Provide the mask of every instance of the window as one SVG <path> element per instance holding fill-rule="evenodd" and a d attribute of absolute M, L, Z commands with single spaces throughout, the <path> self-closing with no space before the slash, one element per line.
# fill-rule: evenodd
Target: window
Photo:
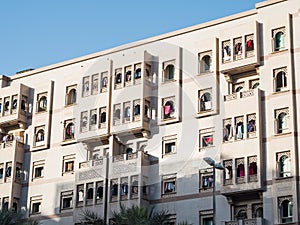
<path fill-rule="evenodd" d="M 171 81 L 175 79 L 175 62 L 173 59 L 172 61 L 164 62 L 163 65 L 163 82 Z"/>
<path fill-rule="evenodd" d="M 280 134 L 289 132 L 289 110 L 288 108 L 285 108 L 281 109 L 275 110 L 275 132 L 276 134 Z"/>
<path fill-rule="evenodd" d="M 141 83 L 142 69 L 142 64 L 140 63 L 136 64 L 134 66 L 135 73 L 134 74 L 134 83 L 137 84 Z"/>
<path fill-rule="evenodd" d="M 101 73 L 101 84 L 100 89 L 101 87 L 101 93 L 105 92 L 107 91 L 108 79 L 108 72 L 105 72 Z"/>
<path fill-rule="evenodd" d="M 74 140 L 75 136 L 75 128 L 74 119 L 69 119 L 71 120 L 65 120 L 64 123 L 64 141 Z"/>
<path fill-rule="evenodd" d="M 82 132 L 86 132 L 88 129 L 88 111 L 83 111 L 85 112 L 81 112 L 81 122 L 80 124 L 81 126 L 80 129 L 81 127 L 80 131 Z"/>
<path fill-rule="evenodd" d="M 224 185 L 232 184 L 233 172 L 233 165 L 232 160 L 225 160 L 224 159 L 223 164 L 225 168 L 224 173 Z"/>
<path fill-rule="evenodd" d="M 230 40 L 226 40 L 228 41 L 225 41 L 222 43 L 223 55 L 222 54 L 223 58 L 223 62 L 230 61 L 231 59 L 231 44 Z"/>
<path fill-rule="evenodd" d="M 245 179 L 244 180 L 245 176 L 245 162 L 244 158 L 238 158 L 240 159 L 236 159 L 236 173 L 237 183 L 244 183 Z"/>
<path fill-rule="evenodd" d="M 280 213 L 280 222 L 283 223 L 288 223 L 293 222 L 293 201 L 292 196 L 288 196 L 286 197 L 280 197 L 278 198 L 278 202 Z"/>
<path fill-rule="evenodd" d="M 236 140 L 242 140 L 244 136 L 244 116 L 238 116 L 240 117 L 236 117 L 235 120 L 235 136 Z"/>
<path fill-rule="evenodd" d="M 211 72 L 212 70 L 212 52 L 210 51 L 206 52 L 199 53 L 198 59 L 199 57 L 199 68 L 200 66 L 199 71 L 200 73 L 204 73 Z"/>
<path fill-rule="evenodd" d="M 162 196 L 168 197 L 168 196 L 176 194 L 176 174 L 172 174 L 168 175 L 163 175 L 162 178 Z"/>
<path fill-rule="evenodd" d="M 234 208 L 234 212 L 235 220 L 242 220 L 247 219 L 247 206 L 237 206 Z"/>
<path fill-rule="evenodd" d="M 273 70 L 274 84 L 274 90 L 275 92 L 279 92 L 282 91 L 287 90 L 287 68 L 285 67 L 283 68 L 281 68 Z"/>
<path fill-rule="evenodd" d="M 199 190 L 201 191 L 205 191 L 209 190 L 211 191 L 213 187 L 213 170 L 212 168 L 209 168 L 205 169 L 201 169 L 199 172 L 199 182 L 200 180 L 199 186 Z"/>
<path fill-rule="evenodd" d="M 272 30 L 273 44 L 273 51 L 280 51 L 285 49 L 285 35 L 286 31 L 285 27 L 281 27 L 283 28 L 280 28 Z"/>
<path fill-rule="evenodd" d="M 106 107 L 103 107 L 99 109 L 100 119 L 99 124 L 99 128 L 105 128 L 106 126 Z"/>
<path fill-rule="evenodd" d="M 100 182 L 96 182 L 96 203 L 101 203 L 103 202 L 104 190 L 104 182 L 102 181 L 98 181 Z"/>
<path fill-rule="evenodd" d="M 44 173 L 45 161 L 43 160 L 41 161 L 39 161 L 33 162 L 33 179 L 43 178 L 44 177 Z"/>
<path fill-rule="evenodd" d="M 198 92 L 198 96 L 199 112 L 204 112 L 212 109 L 212 103 L 211 98 L 212 94 L 212 90 L 211 88 L 209 89 L 199 90 Z"/>
<path fill-rule="evenodd" d="M 256 114 L 250 114 L 248 115 L 247 116 L 247 130 L 248 138 L 251 138 L 256 137 Z"/>
<path fill-rule="evenodd" d="M 199 150 L 200 150 L 210 147 L 214 146 L 214 128 L 209 128 L 205 129 L 201 129 L 199 132 Z"/>
<path fill-rule="evenodd" d="M 76 103 L 77 91 L 76 92 L 77 88 L 77 85 L 72 85 L 67 87 L 66 88 L 66 103 L 67 107 L 69 105 L 75 104 Z"/>
<path fill-rule="evenodd" d="M 45 145 L 45 126 L 38 126 L 40 127 L 36 127 L 35 130 L 35 138 L 34 142 L 35 140 L 34 146 L 36 147 Z"/>
<path fill-rule="evenodd" d="M 127 66 L 126 68 L 125 66 L 125 86 L 127 86 L 131 85 L 132 77 L 132 70 L 131 66 Z"/>
<path fill-rule="evenodd" d="M 19 96 L 16 95 L 12 96 L 12 114 L 13 114 L 17 113 L 18 105 L 18 97 Z"/>
<path fill-rule="evenodd" d="M 281 152 L 276 154 L 277 165 L 278 171 L 278 177 L 290 177 L 291 175 L 291 155 L 290 151 L 284 151 L 286 152 Z"/>
<path fill-rule="evenodd" d="M 255 89 L 259 88 L 260 82 L 259 84 L 259 79 L 253 79 L 255 80 L 250 80 L 249 83 L 249 88 L 251 89 Z"/>
<path fill-rule="evenodd" d="M 111 197 L 111 201 L 117 201 L 118 199 L 118 179 L 113 179 L 111 180 L 110 191 Z"/>
<path fill-rule="evenodd" d="M 235 93 L 242 92 L 244 88 L 245 84 L 244 82 L 239 82 L 241 83 L 237 83 L 233 84 L 233 93 Z"/>
<path fill-rule="evenodd" d="M 0 182 L 3 182 L 4 174 L 4 165 L 2 162 L 0 165 Z"/>
<path fill-rule="evenodd" d="M 15 176 L 15 181 L 17 182 L 21 182 L 21 176 L 22 168 L 22 164 L 18 162 L 16 163 Z"/>
<path fill-rule="evenodd" d="M 86 195 L 86 201 L 87 199 L 86 204 L 87 205 L 91 205 L 93 204 L 94 194 L 94 183 L 89 183 L 87 184 Z"/>
<path fill-rule="evenodd" d="M 71 154 L 73 155 L 64 156 L 63 159 L 63 174 L 68 173 L 73 173 L 74 171 L 75 155 L 76 154 Z"/>
<path fill-rule="evenodd" d="M 199 213 L 199 217 L 200 225 L 213 225 L 213 210 L 203 210 L 205 211 L 200 211 Z"/>
<path fill-rule="evenodd" d="M 19 198 L 13 198 L 12 208 L 14 211 L 18 211 L 19 209 L 19 207 L 20 203 L 19 205 L 20 202 Z"/>
<path fill-rule="evenodd" d="M 175 97 L 168 97 L 170 98 L 166 98 L 162 99 L 163 113 L 162 111 L 163 119 L 170 119 L 175 118 Z"/>
<path fill-rule="evenodd" d="M 127 177 L 123 177 L 122 179 L 121 177 L 120 192 L 121 200 L 124 200 L 128 198 L 128 179 Z"/>
<path fill-rule="evenodd" d="M 98 129 L 97 128 L 97 109 L 94 109 L 90 110 L 90 125 L 89 129 L 92 130 Z"/>
<path fill-rule="evenodd" d="M 84 185 L 82 184 L 78 185 L 77 184 L 77 189 L 76 193 L 77 193 L 76 201 L 77 201 L 76 203 L 77 207 L 82 206 L 83 206 L 84 198 Z"/>
<path fill-rule="evenodd" d="M 248 170 L 249 178 L 249 182 L 252 182 L 257 181 L 257 156 L 250 156 L 252 157 L 248 157 Z"/>
<path fill-rule="evenodd" d="M 11 182 L 12 172 L 12 162 L 8 162 L 6 163 L 5 172 L 5 182 Z"/>
<path fill-rule="evenodd" d="M 115 72 L 115 89 L 121 88 L 122 86 L 122 68 L 118 68 L 120 69 L 116 69 Z"/>
<path fill-rule="evenodd" d="M 232 130 L 232 119 L 230 118 L 223 120 L 223 141 L 226 142 L 231 140 L 233 134 L 231 133 L 233 133 Z"/>
<path fill-rule="evenodd" d="M 148 121 L 151 117 L 151 107 L 150 109 L 151 106 L 150 101 L 146 100 L 145 99 L 144 108 L 144 116 L 147 121 L 148 118 Z"/>
<path fill-rule="evenodd" d="M 252 207 L 252 214 L 253 214 L 252 218 L 263 218 L 263 204 L 259 203 L 261 204 L 253 204 Z"/>
<path fill-rule="evenodd" d="M 40 214 L 41 212 L 41 206 L 42 200 L 42 196 L 34 196 L 36 197 L 31 197 L 30 200 L 30 213 L 31 215 Z"/>
<path fill-rule="evenodd" d="M 89 95 L 90 89 L 90 80 L 89 76 L 85 76 L 87 77 L 83 77 L 82 92 L 82 97 L 85 97 Z"/>
<path fill-rule="evenodd" d="M 245 46 L 246 58 L 249 57 L 255 56 L 254 55 L 254 34 L 249 34 L 251 35 L 246 35 L 245 38 L 245 42 L 246 40 Z"/>
<path fill-rule="evenodd" d="M 242 43 L 242 37 L 238 37 L 240 38 L 236 38 L 233 40 L 234 48 L 234 60 L 237 60 L 242 59 L 243 48 Z"/>
<path fill-rule="evenodd" d="M 123 104 L 124 114 L 124 120 L 125 124 L 126 122 L 130 122 L 131 118 L 131 109 L 130 102 L 126 102 Z"/>
<path fill-rule="evenodd" d="M 172 136 L 167 136 L 162 138 L 163 146 L 163 156 L 176 153 L 176 144 L 177 140 L 176 135 L 170 135 Z"/>
<path fill-rule="evenodd" d="M 133 111 L 134 114 L 133 121 L 140 121 L 140 112 L 141 114 L 140 100 L 138 99 L 133 101 L 133 105 L 134 109 L 133 108 L 134 113 Z"/>
<path fill-rule="evenodd" d="M 99 88 L 99 74 L 96 74 L 92 75 L 92 92 L 91 94 L 93 95 L 98 94 Z"/>
<path fill-rule="evenodd" d="M 131 198 L 138 198 L 139 190 L 138 180 L 138 176 L 132 176 L 131 179 Z"/>
<path fill-rule="evenodd" d="M 47 94 L 46 92 L 44 93 L 38 94 L 37 97 L 37 112 L 42 112 L 47 111 Z"/>
<path fill-rule="evenodd" d="M 113 116 L 113 125 L 118 125 L 120 124 L 121 114 L 121 104 L 116 104 L 114 105 Z"/>
<path fill-rule="evenodd" d="M 168 217 L 167 221 L 162 224 L 166 225 L 176 225 L 176 214 L 169 214 Z"/>
<path fill-rule="evenodd" d="M 73 207 L 73 191 L 63 191 L 65 192 L 61 192 L 61 200 L 60 209 L 63 210 L 72 209 Z"/>
<path fill-rule="evenodd" d="M 4 115 L 9 115 L 10 111 L 10 97 L 5 97 L 4 100 Z"/>

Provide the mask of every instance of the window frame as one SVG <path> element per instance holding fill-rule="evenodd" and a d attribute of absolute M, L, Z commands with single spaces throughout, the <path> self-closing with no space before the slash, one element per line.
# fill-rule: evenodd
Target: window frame
<path fill-rule="evenodd" d="M 175 172 L 174 174 L 162 175 L 161 189 L 161 194 L 163 198 L 168 197 L 170 197 L 176 195 L 177 191 L 177 175 Z M 169 183 L 173 185 L 173 190 L 166 192 L 166 188 L 165 188 Z"/>
<path fill-rule="evenodd" d="M 72 210 L 73 208 L 73 190 L 68 190 L 70 191 L 65 191 L 61 192 L 60 199 L 60 211 Z M 71 199 L 70 201 L 70 205 L 69 207 L 65 207 L 65 203 L 64 199 L 65 201 L 67 198 L 68 200 Z"/>
<path fill-rule="evenodd" d="M 75 154 L 73 154 L 64 156 L 63 157 L 62 163 L 63 161 L 62 175 L 73 174 L 74 174 L 75 168 L 75 162 L 76 158 Z M 71 165 L 72 169 L 69 169 L 69 165 Z"/>
<path fill-rule="evenodd" d="M 172 135 L 168 136 L 162 137 L 162 157 L 167 157 L 165 156 L 176 154 L 177 152 L 177 135 Z M 171 145 L 171 151 L 167 152 L 166 153 L 166 148 L 167 146 L 165 145 Z"/>

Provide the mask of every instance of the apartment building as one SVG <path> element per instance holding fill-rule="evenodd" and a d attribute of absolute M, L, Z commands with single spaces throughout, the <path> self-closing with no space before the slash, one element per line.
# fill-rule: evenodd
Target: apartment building
<path fill-rule="evenodd" d="M 41 68 L 19 72 L 12 76 L 2 75 L 0 79 L 0 127 L 2 142 L 0 152 L 0 201 L 2 209 L 13 208 L 21 211 L 28 217 L 39 220 L 44 225 L 57 225 L 78 224 L 83 210 L 88 209 L 96 212 L 109 222 L 114 212 L 119 210 L 120 203 L 126 206 L 138 205 L 144 207 L 153 207 L 157 210 L 167 210 L 172 215 L 169 225 L 186 220 L 192 224 L 213 225 L 213 185 L 215 185 L 216 224 L 227 225 L 249 225 L 300 224 L 299 193 L 299 131 L 300 123 L 298 109 L 300 105 L 300 2 L 296 0 L 268 0 L 257 4 L 253 10 L 93 54 Z M 207 156 L 224 166 L 224 170 L 217 170 L 214 177 L 212 168 L 204 160 Z"/>

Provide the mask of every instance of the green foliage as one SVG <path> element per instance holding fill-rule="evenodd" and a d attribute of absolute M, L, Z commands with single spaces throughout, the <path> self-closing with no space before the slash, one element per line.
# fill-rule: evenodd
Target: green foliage
<path fill-rule="evenodd" d="M 104 219 L 99 216 L 98 215 L 98 214 L 92 211 L 88 210 L 83 210 L 81 214 L 80 215 L 80 220 L 81 224 L 86 225 L 104 225 L 106 224 L 104 220 Z"/>
<path fill-rule="evenodd" d="M 40 224 L 36 221 L 31 219 L 22 219 L 22 214 L 19 212 L 11 209 L 9 210 L 0 210 L 0 225 L 36 225 Z"/>

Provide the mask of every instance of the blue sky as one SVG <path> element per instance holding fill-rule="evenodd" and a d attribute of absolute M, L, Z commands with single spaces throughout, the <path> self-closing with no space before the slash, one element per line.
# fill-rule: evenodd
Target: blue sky
<path fill-rule="evenodd" d="M 0 24 L 0 74 L 13 75 L 18 71 L 30 68 L 37 68 L 74 58 L 124 44 L 205 22 L 255 8 L 255 4 L 263 0 L 212 0 L 208 1 L 200 0 L 162 0 L 143 1 L 133 0 L 126 1 L 122 0 L 85 0 L 50 0 L 46 1 L 40 0 L 2 0 L 0 4 L 1 19 Z"/>

